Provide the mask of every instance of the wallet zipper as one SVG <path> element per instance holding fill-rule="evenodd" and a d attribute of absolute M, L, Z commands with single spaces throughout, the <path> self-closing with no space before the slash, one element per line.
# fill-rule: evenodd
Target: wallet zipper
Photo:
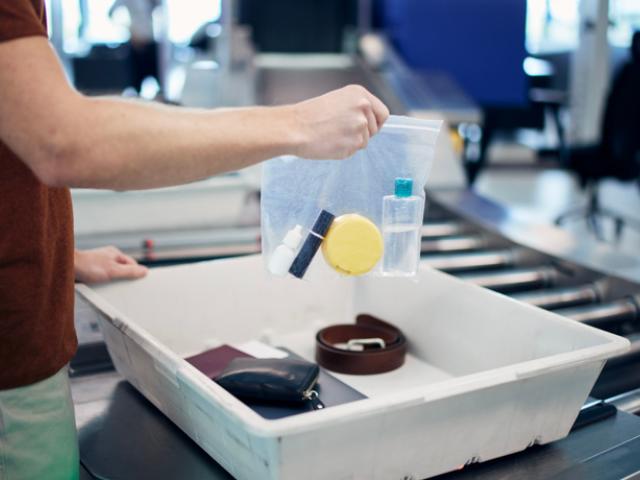
<path fill-rule="evenodd" d="M 311 387 L 303 393 L 303 399 L 310 402 L 314 410 L 319 410 L 324 409 L 325 406 L 319 398 L 319 394 L 314 388 L 319 378 L 319 371 L 313 382 Z"/>
<path fill-rule="evenodd" d="M 310 390 L 306 392 L 305 393 L 303 398 L 307 401 L 309 401 L 311 405 L 314 410 L 319 410 L 324 409 L 325 406 L 319 398 L 318 392 L 314 390 Z"/>

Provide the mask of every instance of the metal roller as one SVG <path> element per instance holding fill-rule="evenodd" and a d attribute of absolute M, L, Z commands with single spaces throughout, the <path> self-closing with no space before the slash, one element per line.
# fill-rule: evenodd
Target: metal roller
<path fill-rule="evenodd" d="M 422 238 L 433 238 L 459 235 L 464 233 L 469 230 L 461 223 L 453 221 L 444 221 L 440 222 L 430 222 L 423 225 L 421 231 Z"/>
<path fill-rule="evenodd" d="M 421 246 L 422 253 L 452 252 L 459 251 L 469 251 L 482 249 L 487 247 L 487 241 L 485 237 L 478 235 L 467 235 L 465 236 L 456 236 L 433 239 L 427 239 L 422 241 Z"/>
<path fill-rule="evenodd" d="M 640 388 L 606 399 L 605 402 L 606 403 L 615 405 L 619 410 L 624 411 L 628 413 L 636 414 L 640 413 Z"/>
<path fill-rule="evenodd" d="M 436 269 L 448 272 L 454 272 L 470 270 L 495 268 L 511 266 L 515 263 L 515 254 L 510 250 L 496 250 L 494 251 L 488 251 L 472 253 L 467 253 L 440 255 L 441 254 L 423 256 L 423 262 Z"/>
<path fill-rule="evenodd" d="M 585 286 L 562 288 L 544 290 L 539 292 L 531 292 L 514 295 L 515 299 L 546 309 L 554 309 L 595 303 L 599 301 L 600 297 L 598 290 L 595 285 L 585 285 Z"/>
<path fill-rule="evenodd" d="M 552 285 L 557 281 L 558 273 L 555 269 L 548 267 L 533 269 L 521 269 L 504 271 L 480 273 L 468 274 L 463 274 L 458 277 L 469 281 L 483 287 L 494 290 L 503 292 L 507 292 L 547 287 Z"/>
<path fill-rule="evenodd" d="M 555 310 L 557 313 L 577 321 L 601 328 L 605 328 L 607 325 L 624 323 L 637 321 L 640 317 L 640 310 L 636 302 L 631 298 L 627 298 L 603 304 Z"/>
<path fill-rule="evenodd" d="M 613 368 L 622 365 L 630 364 L 636 362 L 640 363 L 640 333 L 626 336 L 631 343 L 629 351 L 611 358 L 607 361 L 606 368 Z"/>
<path fill-rule="evenodd" d="M 604 399 L 618 395 L 622 392 L 626 392 L 640 388 L 640 334 L 634 334 L 627 336 L 631 343 L 630 350 L 622 354 L 608 360 L 595 386 L 591 393 L 592 397 Z"/>
<path fill-rule="evenodd" d="M 621 393 L 640 388 L 640 371 L 637 360 L 635 362 L 617 366 L 611 367 L 607 364 L 602 372 L 590 394 L 592 397 L 603 399 L 612 397 Z"/>

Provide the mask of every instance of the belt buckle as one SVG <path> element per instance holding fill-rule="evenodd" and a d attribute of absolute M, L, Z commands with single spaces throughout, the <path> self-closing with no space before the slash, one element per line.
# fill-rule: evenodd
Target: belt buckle
<path fill-rule="evenodd" d="M 382 338 L 376 337 L 371 338 L 363 338 L 351 339 L 346 343 L 340 343 L 334 344 L 334 347 L 337 348 L 349 351 L 360 352 L 364 351 L 368 348 L 382 349 L 386 348 L 386 342 Z"/>

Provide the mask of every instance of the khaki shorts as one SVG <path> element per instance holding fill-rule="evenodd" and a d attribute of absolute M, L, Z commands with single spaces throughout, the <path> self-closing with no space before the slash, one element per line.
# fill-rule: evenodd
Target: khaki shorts
<path fill-rule="evenodd" d="M 33 479 L 74 480 L 79 479 L 79 462 L 77 436 L 67 370 L 66 366 L 55 375 L 38 383 L 10 390 L 0 390 L 0 480 L 29 480 Z"/>

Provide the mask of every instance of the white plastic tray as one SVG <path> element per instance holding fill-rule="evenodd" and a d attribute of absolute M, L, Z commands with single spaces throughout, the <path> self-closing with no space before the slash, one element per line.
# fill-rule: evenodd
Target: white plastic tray
<path fill-rule="evenodd" d="M 275 280 L 264 273 L 261 258 L 256 256 L 153 270 L 145 280 L 112 284 L 93 289 L 80 285 L 77 290 L 101 312 L 103 334 L 118 371 L 237 479 L 419 479 L 450 471 L 471 462 L 484 461 L 524 449 L 533 444 L 548 443 L 566 436 L 607 358 L 628 349 L 628 341 L 472 285 L 429 268 L 421 268 L 419 282 L 383 278 L 343 279 L 317 268 L 310 272 L 311 281 Z M 372 313 L 401 327 L 411 343 L 407 364 L 395 372 L 370 376 L 339 376 L 367 395 L 368 399 L 277 420 L 265 420 L 181 359 L 220 343 L 238 343 L 256 339 L 287 347 L 312 360 L 314 332 L 323 325 L 350 321 L 360 312 Z"/>

